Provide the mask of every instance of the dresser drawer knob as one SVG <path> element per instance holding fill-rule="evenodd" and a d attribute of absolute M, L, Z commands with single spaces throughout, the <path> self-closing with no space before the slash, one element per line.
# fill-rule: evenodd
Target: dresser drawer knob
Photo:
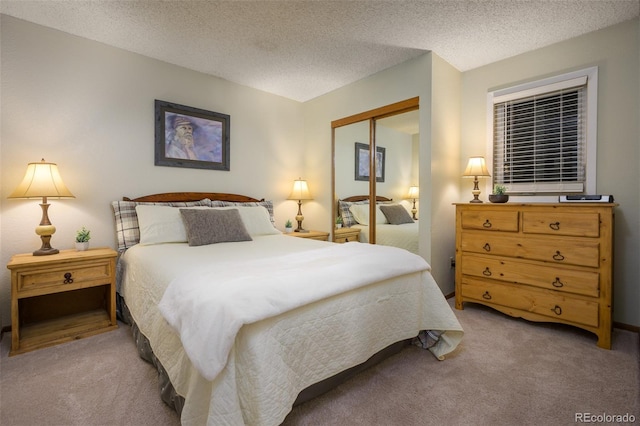
<path fill-rule="evenodd" d="M 562 255 L 561 255 L 560 251 L 556 251 L 556 253 L 557 254 L 553 255 L 553 259 L 557 261 L 561 261 L 565 259 L 566 258 Z"/>
<path fill-rule="evenodd" d="M 490 292 L 486 291 L 485 292 L 482 296 L 483 298 L 487 300 L 491 300 L 492 298 L 492 296 L 488 293 Z"/>
<path fill-rule="evenodd" d="M 483 225 L 484 228 L 491 228 L 492 226 L 491 221 L 490 223 L 489 219 L 486 219 L 485 223 Z"/>
<path fill-rule="evenodd" d="M 551 229 L 556 231 L 560 229 L 560 222 L 556 222 L 554 223 L 550 223 L 549 226 Z"/>
<path fill-rule="evenodd" d="M 551 309 L 556 315 L 561 315 L 562 313 L 562 308 L 560 306 L 556 305 L 555 306 L 555 307 Z"/>
<path fill-rule="evenodd" d="M 488 252 L 492 251 L 491 250 L 491 248 L 489 244 L 489 243 L 486 243 L 483 247 L 484 250 Z"/>
<path fill-rule="evenodd" d="M 492 274 L 489 268 L 490 267 L 486 267 L 486 269 L 481 273 L 486 276 L 491 276 Z"/>
<path fill-rule="evenodd" d="M 64 279 L 64 284 L 68 284 L 73 283 L 74 279 L 73 281 L 72 274 L 69 272 L 68 272 L 64 274 L 65 281 Z"/>
<path fill-rule="evenodd" d="M 553 286 L 559 288 L 563 287 L 565 285 L 560 281 L 559 277 L 556 277 L 556 280 L 553 282 L 552 283 Z"/>

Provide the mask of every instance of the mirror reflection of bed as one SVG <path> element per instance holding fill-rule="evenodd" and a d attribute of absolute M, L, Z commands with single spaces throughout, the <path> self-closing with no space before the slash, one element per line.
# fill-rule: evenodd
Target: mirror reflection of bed
<path fill-rule="evenodd" d="M 375 243 L 377 244 L 400 247 L 418 255 L 419 242 L 418 237 L 418 220 L 414 220 L 412 212 L 413 203 L 406 200 L 396 202 L 392 199 L 382 196 L 376 196 L 375 234 L 376 238 Z M 356 195 L 347 197 L 338 201 L 338 213 L 343 219 L 343 226 L 360 230 L 359 241 L 363 243 L 369 243 L 370 232 L 369 228 L 373 225 L 370 219 L 370 204 L 368 195 Z"/>

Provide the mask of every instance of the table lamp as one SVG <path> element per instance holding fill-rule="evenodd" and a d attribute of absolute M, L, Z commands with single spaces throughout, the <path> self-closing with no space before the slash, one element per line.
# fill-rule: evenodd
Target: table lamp
<path fill-rule="evenodd" d="M 62 180 L 56 163 L 46 162 L 43 158 L 41 162 L 29 163 L 24 177 L 22 181 L 14 191 L 7 198 L 24 199 L 42 198 L 42 202 L 40 205 L 42 209 L 42 219 L 35 231 L 37 235 L 40 235 L 42 242 L 41 248 L 33 252 L 34 256 L 57 254 L 59 250 L 51 247 L 50 240 L 56 229 L 51 223 L 48 216 L 48 209 L 50 205 L 47 202 L 47 198 L 75 198 L 65 185 Z"/>
<path fill-rule="evenodd" d="M 479 183 L 478 179 L 479 177 L 483 178 L 490 177 L 490 175 L 486 167 L 485 161 L 484 157 L 470 157 L 466 169 L 463 174 L 463 177 L 468 178 L 474 178 L 474 187 L 472 191 L 474 197 L 469 203 L 483 203 L 479 198 L 480 190 L 478 184 Z"/>
<path fill-rule="evenodd" d="M 306 180 L 299 179 L 294 181 L 294 183 L 292 191 L 288 198 L 289 200 L 298 200 L 298 212 L 296 218 L 298 225 L 297 229 L 294 230 L 294 232 L 309 232 L 302 228 L 302 222 L 304 219 L 301 209 L 302 200 L 311 200 L 313 199 L 310 193 Z"/>
<path fill-rule="evenodd" d="M 414 200 L 413 201 L 413 205 L 411 211 L 413 220 L 417 220 L 416 214 L 417 212 L 416 203 L 416 199 L 420 198 L 419 197 L 419 187 L 417 186 L 411 186 L 409 189 L 408 193 L 406 198 Z"/>

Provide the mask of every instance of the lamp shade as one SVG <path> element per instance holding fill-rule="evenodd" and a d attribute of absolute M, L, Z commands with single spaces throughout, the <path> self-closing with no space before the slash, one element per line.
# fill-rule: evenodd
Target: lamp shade
<path fill-rule="evenodd" d="M 416 199 L 419 198 L 419 187 L 417 186 L 411 186 L 409 189 L 408 193 L 406 198 L 412 199 Z"/>
<path fill-rule="evenodd" d="M 308 185 L 306 180 L 299 179 L 294 181 L 293 188 L 290 195 L 289 195 L 288 199 L 293 200 L 311 200 L 313 199 L 310 193 Z"/>
<path fill-rule="evenodd" d="M 463 174 L 463 177 L 490 177 L 489 173 L 486 166 L 484 157 L 470 157 L 466 168 Z"/>
<path fill-rule="evenodd" d="M 60 198 L 75 198 L 74 196 L 65 185 L 62 180 L 56 163 L 46 162 L 43 158 L 41 162 L 29 163 L 24 177 L 22 181 L 14 191 L 10 194 L 8 198 L 41 198 L 45 197 Z"/>

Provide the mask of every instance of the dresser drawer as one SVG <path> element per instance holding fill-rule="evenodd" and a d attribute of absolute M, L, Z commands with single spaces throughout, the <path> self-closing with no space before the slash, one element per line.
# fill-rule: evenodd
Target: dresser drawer
<path fill-rule="evenodd" d="M 518 232 L 518 224 L 519 212 L 515 211 L 506 211 L 484 210 L 480 211 L 472 210 L 462 211 L 461 220 L 463 229 L 475 230 L 498 231 Z"/>
<path fill-rule="evenodd" d="M 600 305 L 596 302 L 574 298 L 558 293 L 502 284 L 496 284 L 486 281 L 465 277 L 462 281 L 462 289 L 463 297 L 477 300 L 481 302 L 508 307 L 537 314 L 553 319 L 577 323 L 596 328 L 599 324 L 598 310 Z"/>
<path fill-rule="evenodd" d="M 523 214 L 523 233 L 570 236 L 588 237 L 599 238 L 600 221 L 598 212 L 588 213 L 579 213 L 543 212 L 525 211 Z"/>
<path fill-rule="evenodd" d="M 508 282 L 525 284 L 542 288 L 594 297 L 599 297 L 599 273 L 595 272 L 543 265 L 536 263 L 525 262 L 510 258 L 498 258 L 494 256 L 487 256 L 464 253 L 462 257 L 462 274 L 483 278 L 488 278 Z"/>
<path fill-rule="evenodd" d="M 504 233 L 477 232 L 463 232 L 461 242 L 461 248 L 463 252 L 470 252 L 551 262 L 561 265 L 573 265 L 593 267 L 599 267 L 599 240 L 583 239 L 566 239 L 534 237 L 524 239 L 516 235 L 511 235 Z"/>
<path fill-rule="evenodd" d="M 28 292 L 42 290 L 49 288 L 61 286 L 68 288 L 80 288 L 89 286 L 92 284 L 103 284 L 111 282 L 110 261 L 97 261 L 95 262 L 70 263 L 66 265 L 38 270 L 34 269 L 27 271 L 18 273 L 18 277 L 17 288 L 18 292 Z"/>

